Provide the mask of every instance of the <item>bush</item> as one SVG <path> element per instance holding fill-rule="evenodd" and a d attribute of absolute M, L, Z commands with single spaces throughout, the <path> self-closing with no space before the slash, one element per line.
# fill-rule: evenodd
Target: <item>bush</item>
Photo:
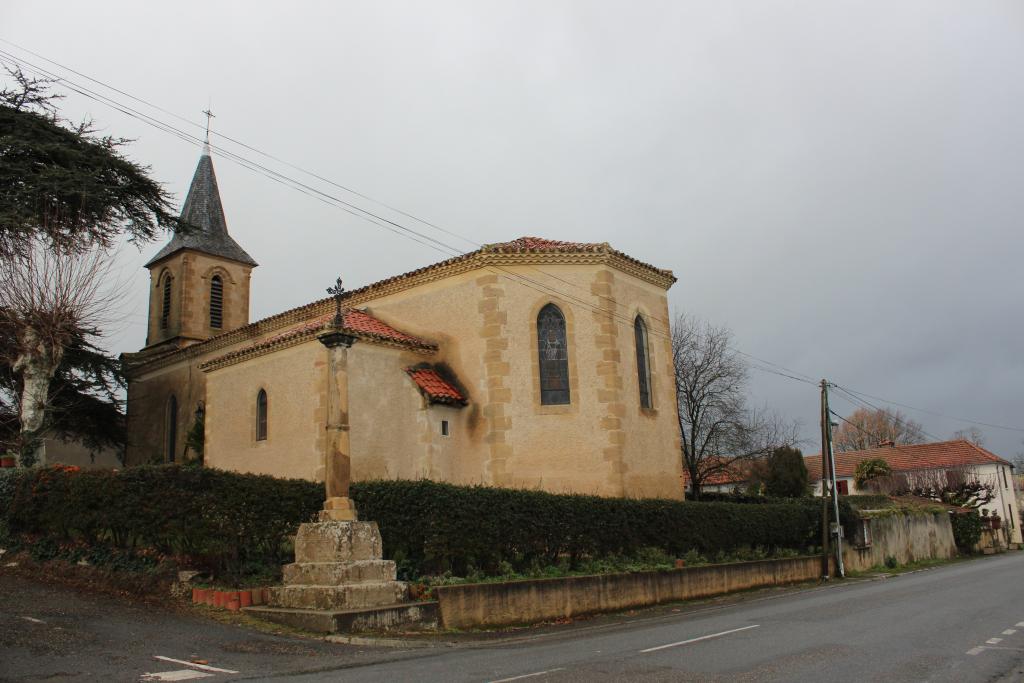
<path fill-rule="evenodd" d="M 361 518 L 378 522 L 383 537 L 386 556 L 398 560 L 408 576 L 450 573 L 462 575 L 478 569 L 493 574 L 506 562 L 517 572 L 565 558 L 575 567 L 585 558 L 637 555 L 643 548 L 654 548 L 678 558 L 691 551 L 710 556 L 744 547 L 803 550 L 815 545 L 820 532 L 818 507 L 801 502 L 768 502 L 756 506 L 733 503 L 684 502 L 653 499 L 620 499 L 474 486 L 468 487 L 422 480 L 361 482 L 353 485 L 352 492 Z"/>
<path fill-rule="evenodd" d="M 963 554 L 970 554 L 974 552 L 975 547 L 980 540 L 982 532 L 982 521 L 979 512 L 975 509 L 968 512 L 950 512 L 950 519 L 955 543 L 959 552 Z"/>
<path fill-rule="evenodd" d="M 659 552 L 674 558 L 693 553 L 710 558 L 748 548 L 762 548 L 767 553 L 803 551 L 814 546 L 820 537 L 820 508 L 814 499 L 775 500 L 753 504 L 612 498 L 401 480 L 355 483 L 351 490 L 361 518 L 379 523 L 386 557 L 397 562 L 403 578 L 452 573 L 459 575 L 522 572 L 560 563 L 574 567 L 605 558 L 635 558 Z M 133 467 L 122 471 L 77 471 L 72 468 L 20 470 L 16 476 L 0 477 L 0 522 L 21 538 L 46 539 L 52 544 L 105 549 L 101 555 L 123 550 L 148 551 L 188 557 L 194 566 L 237 575 L 278 567 L 290 559 L 286 539 L 301 522 L 310 521 L 322 505 L 323 487 L 318 483 L 171 465 Z"/>
<path fill-rule="evenodd" d="M 322 486 L 311 482 L 232 473 L 210 469 L 173 466 L 139 466 L 121 471 L 101 470 L 85 471 L 64 467 L 22 470 L 15 476 L 0 478 L 0 523 L 14 536 L 42 538 L 52 542 L 76 542 L 90 547 L 135 550 L 150 549 L 165 555 L 184 556 L 199 567 L 237 575 L 246 563 L 279 564 L 287 559 L 286 537 L 294 532 L 299 523 L 310 520 L 322 505 Z"/>

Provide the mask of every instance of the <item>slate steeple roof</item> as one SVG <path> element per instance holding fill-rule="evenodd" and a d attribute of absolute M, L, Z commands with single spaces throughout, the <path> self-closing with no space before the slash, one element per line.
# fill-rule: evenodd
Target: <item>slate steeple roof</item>
<path fill-rule="evenodd" d="M 183 207 L 180 220 L 194 227 L 185 234 L 176 232 L 171 240 L 147 263 L 147 267 L 183 249 L 191 249 L 254 266 L 258 265 L 228 233 L 226 221 L 208 145 L 204 145 L 202 153 Z"/>

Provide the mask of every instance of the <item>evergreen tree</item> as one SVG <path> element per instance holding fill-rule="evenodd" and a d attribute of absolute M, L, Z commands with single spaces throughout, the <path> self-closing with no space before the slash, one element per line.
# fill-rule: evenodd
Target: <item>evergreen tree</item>
<path fill-rule="evenodd" d="M 783 497 L 801 497 L 807 495 L 809 491 L 809 477 L 802 453 L 799 449 L 785 446 L 774 450 L 768 459 L 767 475 L 765 479 L 765 493 L 770 496 Z"/>
<path fill-rule="evenodd" d="M 145 242 L 154 238 L 158 229 L 175 227 L 178 221 L 171 213 L 170 195 L 148 175 L 149 169 L 127 159 L 118 152 L 127 140 L 94 134 L 90 121 L 75 126 L 59 117 L 54 103 L 61 97 L 48 92 L 49 80 L 28 78 L 18 69 L 8 69 L 16 86 L 0 90 L 0 256 L 20 252 L 35 238 L 43 236 L 53 244 L 75 248 L 110 247 L 125 232 L 134 241 Z"/>

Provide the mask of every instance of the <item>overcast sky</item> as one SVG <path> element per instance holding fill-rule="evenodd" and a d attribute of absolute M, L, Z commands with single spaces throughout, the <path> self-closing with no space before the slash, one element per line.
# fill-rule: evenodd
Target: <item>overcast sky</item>
<path fill-rule="evenodd" d="M 198 123 L 210 102 L 221 133 L 482 244 L 526 235 L 603 243 L 677 273 L 669 305 L 734 330 L 737 348 L 797 371 L 926 410 L 1024 428 L 1024 312 L 1022 308 L 1024 253 L 1024 4 L 1013 2 L 551 2 L 266 3 L 248 2 L 6 2 L 0 4 L 0 37 Z M 445 256 L 214 155 L 230 232 L 260 264 L 251 281 L 253 320 L 317 299 L 339 273 L 352 288 L 441 259 Z M 97 102 L 73 95 L 62 106 L 70 119 L 90 115 L 109 133 L 137 139 L 127 151 L 182 201 L 198 158 L 199 148 Z M 804 422 L 809 451 L 816 451 L 818 391 L 809 385 L 754 370 L 750 386 L 752 401 Z M 122 253 L 135 287 L 127 324 L 108 340 L 114 351 L 136 350 L 144 344 L 148 276 L 142 267 L 162 241 Z M 232 150 L 465 250 L 473 246 L 234 146 Z M 1007 458 L 1022 450 L 1024 432 L 983 427 L 988 447 Z M 937 438 L 970 424 L 904 409 Z M 105 91 L 193 134 L 200 129 Z M 0 48 L 56 70 L 37 58 L 0 42 Z M 846 415 L 854 407 L 837 396 L 833 408 Z"/>

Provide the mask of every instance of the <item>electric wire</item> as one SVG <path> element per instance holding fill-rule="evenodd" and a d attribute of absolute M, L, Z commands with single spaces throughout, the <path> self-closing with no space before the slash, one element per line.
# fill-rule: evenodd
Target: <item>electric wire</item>
<path fill-rule="evenodd" d="M 466 255 L 465 251 L 318 189 L 220 146 L 211 146 L 219 155 L 249 170 L 391 232 L 450 257 Z M 96 101 L 193 145 L 203 145 L 204 141 L 158 119 L 28 61 L 5 50 L 0 50 L 0 59 L 52 80 L 89 99 Z M 212 134 L 220 138 L 429 227 L 478 247 L 484 246 L 476 241 L 282 159 L 220 132 L 211 130 Z M 635 322 L 611 310 L 600 307 L 498 265 L 487 265 L 487 269 L 530 289 L 548 295 L 557 295 L 576 305 L 618 320 L 622 324 L 632 326 Z M 0 37 L 0 41 L 133 100 L 201 129 L 202 125 L 152 103 Z M 989 423 L 927 410 L 831 384 L 869 407 L 875 407 L 859 397 L 864 396 L 919 412 L 987 427 L 1022 432 L 1024 428 Z M 756 362 L 751 364 L 752 369 L 815 386 L 819 383 L 807 375 L 730 346 L 731 350 Z M 582 286 L 531 265 L 532 270 L 581 290 Z M 596 295 L 616 306 L 626 308 L 612 297 Z M 670 321 L 649 313 L 650 317 L 670 328 Z M 668 334 L 653 328 L 652 336 L 670 339 Z"/>

